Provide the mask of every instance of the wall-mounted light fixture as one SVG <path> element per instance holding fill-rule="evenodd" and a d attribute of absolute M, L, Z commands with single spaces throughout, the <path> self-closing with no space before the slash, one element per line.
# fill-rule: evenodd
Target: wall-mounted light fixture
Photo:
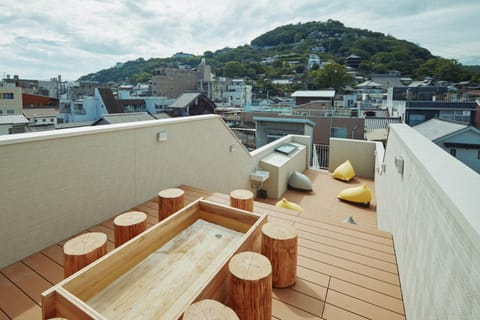
<path fill-rule="evenodd" d="M 395 165 L 399 174 L 403 176 L 404 168 L 404 161 L 403 157 L 400 156 L 396 156 L 395 159 Z"/>
<path fill-rule="evenodd" d="M 236 150 L 235 146 L 234 145 L 230 145 L 229 147 L 229 151 L 231 152 L 235 152 Z"/>
<path fill-rule="evenodd" d="M 157 142 L 162 142 L 166 141 L 168 137 L 167 132 L 163 131 L 161 131 L 157 133 Z"/>

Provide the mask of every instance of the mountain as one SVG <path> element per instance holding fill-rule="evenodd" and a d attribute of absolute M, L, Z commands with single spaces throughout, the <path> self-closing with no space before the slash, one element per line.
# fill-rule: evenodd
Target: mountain
<path fill-rule="evenodd" d="M 287 25 L 276 28 L 252 40 L 250 44 L 232 48 L 225 48 L 214 52 L 206 51 L 203 55 L 215 74 L 222 76 L 243 77 L 254 80 L 270 79 L 284 75 L 294 75 L 301 78 L 305 71 L 305 66 L 311 53 L 317 54 L 322 61 L 329 61 L 345 65 L 347 56 L 354 55 L 361 57 L 356 72 L 367 77 L 372 73 L 384 73 L 390 70 L 400 71 L 403 75 L 419 79 L 429 76 L 449 81 L 480 80 L 478 69 L 472 68 L 468 69 L 455 61 L 433 56 L 428 50 L 406 40 L 401 40 L 379 32 L 347 27 L 338 21 L 329 20 L 325 22 L 317 21 Z M 113 81 L 119 82 L 128 79 L 132 82 L 142 82 L 150 78 L 155 68 L 164 65 L 188 65 L 194 68 L 200 63 L 201 56 L 187 56 L 172 58 L 154 58 L 147 60 L 141 58 L 90 74 L 83 76 L 78 80 L 88 80 L 104 82 Z"/>

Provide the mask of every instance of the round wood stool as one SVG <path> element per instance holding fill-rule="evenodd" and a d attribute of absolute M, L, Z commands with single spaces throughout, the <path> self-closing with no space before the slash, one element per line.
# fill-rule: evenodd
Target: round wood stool
<path fill-rule="evenodd" d="M 296 229 L 291 224 L 279 222 L 270 222 L 263 225 L 262 230 L 262 242 L 261 253 L 269 259 L 272 265 L 272 286 L 278 288 L 282 288 L 292 286 L 296 281 L 297 257 L 297 244 L 298 238 Z"/>
<path fill-rule="evenodd" d="M 183 320 L 239 320 L 238 316 L 235 313 L 232 309 L 214 300 L 206 299 L 192 304 L 185 311 L 183 316 Z"/>
<path fill-rule="evenodd" d="M 180 189 L 176 188 L 172 188 L 163 190 L 158 193 L 158 207 L 159 221 L 163 220 L 172 214 L 184 207 L 184 191 Z"/>
<path fill-rule="evenodd" d="M 147 226 L 146 220 L 148 216 L 144 213 L 139 211 L 130 211 L 119 215 L 114 220 L 114 235 L 115 247 L 119 246 L 146 230 Z"/>
<path fill-rule="evenodd" d="M 64 276 L 65 278 L 76 272 L 106 254 L 107 250 L 107 238 L 106 234 L 99 232 L 91 232 L 89 233 L 82 234 L 66 242 L 63 248 L 64 252 Z"/>
<path fill-rule="evenodd" d="M 235 255 L 229 262 L 229 270 L 230 274 L 227 288 L 229 305 L 236 313 L 241 320 L 249 320 L 253 319 L 262 320 L 271 320 L 272 316 L 272 269 L 270 261 L 264 256 L 258 253 L 246 251 Z"/>
<path fill-rule="evenodd" d="M 253 193 L 250 191 L 242 189 L 238 189 L 230 192 L 230 206 L 235 208 L 242 209 L 248 211 L 253 212 L 253 208 L 254 200 Z"/>

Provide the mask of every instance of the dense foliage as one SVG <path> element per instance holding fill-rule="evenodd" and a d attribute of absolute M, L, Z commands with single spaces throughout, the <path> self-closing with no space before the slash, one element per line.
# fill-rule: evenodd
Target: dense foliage
<path fill-rule="evenodd" d="M 410 42 L 377 32 L 346 27 L 340 22 L 332 20 L 324 22 L 312 22 L 293 24 L 279 27 L 252 40 L 250 45 L 245 45 L 234 48 L 226 48 L 213 52 L 208 50 L 203 54 L 216 76 L 241 77 L 253 81 L 257 90 L 274 92 L 294 90 L 300 88 L 313 88 L 332 87 L 339 88 L 351 81 L 345 74 L 346 58 L 352 54 L 361 58 L 356 73 L 368 77 L 371 73 L 383 73 L 393 70 L 400 71 L 403 76 L 419 79 L 429 76 L 435 79 L 456 82 L 468 80 L 478 81 L 480 72 L 478 68 L 466 68 L 456 61 L 433 56 L 428 50 Z M 89 80 L 103 82 L 113 81 L 117 82 L 128 81 L 133 83 L 144 82 L 150 78 L 155 68 L 165 65 L 187 65 L 194 68 L 199 64 L 201 56 L 194 56 L 186 58 L 154 58 L 147 60 L 141 58 L 81 77 L 80 80 Z M 311 71 L 306 68 L 310 53 L 318 54 L 322 62 L 331 62 L 326 71 L 315 66 Z M 281 88 L 272 84 L 271 80 L 278 78 L 289 78 L 294 80 L 290 86 Z M 337 71 L 337 78 L 328 75 L 333 67 Z"/>

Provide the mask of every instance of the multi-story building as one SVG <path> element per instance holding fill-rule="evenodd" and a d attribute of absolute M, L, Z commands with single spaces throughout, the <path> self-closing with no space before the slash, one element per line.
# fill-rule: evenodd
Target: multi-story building
<path fill-rule="evenodd" d="M 401 117 L 404 122 L 412 126 L 419 124 L 433 118 L 441 118 L 474 124 L 477 110 L 477 103 L 470 101 L 448 101 L 448 87 L 422 86 L 418 87 L 393 87 L 388 89 L 386 105 L 391 116 Z"/>
<path fill-rule="evenodd" d="M 196 70 L 184 70 L 172 67 L 164 67 L 155 69 L 152 79 L 152 94 L 155 96 L 164 96 L 171 99 L 180 96 L 182 93 L 190 91 L 198 92 L 199 72 Z"/>
<path fill-rule="evenodd" d="M 0 116 L 7 115 L 22 114 L 23 105 L 22 92 L 22 88 L 14 85 L 15 84 L 10 84 L 0 83 Z"/>
<path fill-rule="evenodd" d="M 231 84 L 227 86 L 227 91 L 223 93 L 223 98 L 227 105 L 235 106 L 240 107 L 244 107 L 252 104 L 252 86 L 247 84 L 246 84 L 245 80 L 241 79 L 233 79 Z"/>

